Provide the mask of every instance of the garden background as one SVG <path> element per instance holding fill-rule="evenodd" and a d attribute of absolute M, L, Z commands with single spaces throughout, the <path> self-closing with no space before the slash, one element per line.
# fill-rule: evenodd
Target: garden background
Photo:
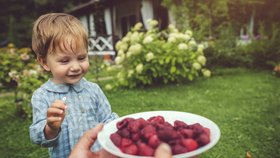
<path fill-rule="evenodd" d="M 113 63 L 109 64 L 95 56 L 90 57 L 91 68 L 86 77 L 90 80 L 99 84 L 104 91 L 110 102 L 113 110 L 121 116 L 137 112 L 155 110 L 172 110 L 190 112 L 204 116 L 214 121 L 221 129 L 221 139 L 214 148 L 201 155 L 201 157 L 269 157 L 274 158 L 280 155 L 279 133 L 280 127 L 280 79 L 280 1 L 276 0 L 186 0 L 163 0 L 161 4 L 174 12 L 176 22 L 176 26 L 171 25 L 165 30 L 158 29 L 156 20 L 149 20 L 150 28 L 145 31 L 140 23 L 136 24 L 127 35 L 116 44 L 118 55 Z M 27 1 L 14 0 L 8 1 L 0 0 L 1 11 L 0 24 L 1 41 L 0 56 L 0 133 L 1 140 L 0 147 L 0 157 L 48 157 L 47 150 L 31 143 L 29 136 L 29 127 L 32 118 L 30 103 L 32 92 L 46 80 L 48 76 L 36 63 L 30 46 L 31 42 L 31 30 L 33 21 L 41 14 L 49 12 L 63 12 L 75 5 L 85 2 L 88 0 L 70 1 L 62 0 L 58 1 L 26 0 Z"/>

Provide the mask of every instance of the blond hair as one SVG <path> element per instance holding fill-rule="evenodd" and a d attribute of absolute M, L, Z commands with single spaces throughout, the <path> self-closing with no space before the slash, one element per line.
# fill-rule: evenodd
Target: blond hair
<path fill-rule="evenodd" d="M 38 58 L 42 58 L 42 59 L 46 58 L 48 53 L 55 53 L 58 49 L 63 50 L 67 49 L 65 45 L 68 44 L 69 46 L 69 38 L 70 40 L 70 45 L 72 52 L 76 52 L 73 49 L 77 49 L 77 47 L 83 47 L 83 49 L 87 50 L 88 44 L 88 36 L 87 32 L 78 19 L 71 15 L 64 13 L 49 13 L 39 17 L 34 23 L 33 27 L 32 40 L 32 48 Z M 74 40 L 75 44 L 74 48 L 71 46 Z"/>

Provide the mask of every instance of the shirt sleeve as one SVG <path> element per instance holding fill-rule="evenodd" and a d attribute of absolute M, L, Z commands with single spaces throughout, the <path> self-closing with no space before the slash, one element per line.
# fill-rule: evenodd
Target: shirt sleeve
<path fill-rule="evenodd" d="M 33 117 L 33 121 L 29 129 L 31 141 L 36 144 L 40 145 L 44 147 L 51 147 L 55 145 L 58 141 L 58 140 L 60 133 L 54 138 L 52 139 L 46 139 L 44 132 L 44 130 L 46 123 L 46 118 L 47 110 L 49 106 L 49 102 L 47 100 L 47 96 L 41 91 L 35 91 L 32 97 L 31 101 Z"/>
<path fill-rule="evenodd" d="M 96 87 L 97 93 L 96 92 L 98 100 L 97 103 L 98 103 L 97 108 L 98 121 L 105 124 L 119 117 L 118 116 L 116 113 L 112 112 L 110 103 L 109 102 L 107 98 L 100 87 L 96 84 L 95 83 Z"/>

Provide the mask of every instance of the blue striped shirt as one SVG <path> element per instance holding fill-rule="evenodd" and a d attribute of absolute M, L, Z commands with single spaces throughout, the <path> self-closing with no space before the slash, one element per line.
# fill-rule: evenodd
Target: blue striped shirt
<path fill-rule="evenodd" d="M 97 84 L 90 82 L 83 78 L 78 83 L 74 85 L 60 84 L 56 84 L 49 80 L 34 92 L 31 100 L 33 113 L 33 122 L 30 128 L 30 135 L 32 142 L 40 145 L 44 147 L 48 147 L 49 151 L 50 157 L 55 158 L 67 158 L 74 146 L 82 135 L 86 131 L 95 126 L 99 123 L 106 123 L 111 121 L 118 117 L 118 115 L 111 111 L 111 107 L 106 97 L 99 86 Z M 47 140 L 44 134 L 44 130 L 46 123 L 47 111 L 53 102 L 57 100 L 62 100 L 65 99 L 65 103 L 68 107 L 66 110 L 66 115 L 62 124 L 61 129 L 58 135 L 53 139 Z M 95 151 L 100 149 L 100 146 L 98 142 L 96 142 L 91 149 Z"/>

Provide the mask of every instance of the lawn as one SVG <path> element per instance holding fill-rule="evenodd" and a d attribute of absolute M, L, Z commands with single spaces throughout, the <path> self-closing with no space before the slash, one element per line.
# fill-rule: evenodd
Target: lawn
<path fill-rule="evenodd" d="M 279 133 L 280 129 L 280 79 L 272 75 L 270 71 L 252 70 L 238 68 L 224 69 L 219 68 L 211 71 L 213 71 L 213 77 L 209 79 L 199 79 L 193 82 L 181 84 L 177 84 L 129 90 L 122 90 L 111 92 L 105 92 L 112 106 L 113 111 L 117 112 L 121 116 L 132 113 L 153 110 L 174 110 L 190 112 L 204 116 L 214 121 L 221 128 L 221 139 L 214 148 L 200 156 L 202 158 L 244 158 L 248 151 L 254 157 L 259 157 L 274 158 L 280 156 L 280 137 Z M 30 120 L 22 120 L 14 115 L 15 109 L 12 100 L 12 96 L 2 94 L 0 98 L 0 121 L 1 119 L 0 137 L 1 141 L 0 146 L 0 157 L 6 158 L 11 157 L 15 158 L 32 157 L 48 157 L 46 150 L 35 145 L 32 145 L 29 139 L 28 128 L 31 122 Z"/>

